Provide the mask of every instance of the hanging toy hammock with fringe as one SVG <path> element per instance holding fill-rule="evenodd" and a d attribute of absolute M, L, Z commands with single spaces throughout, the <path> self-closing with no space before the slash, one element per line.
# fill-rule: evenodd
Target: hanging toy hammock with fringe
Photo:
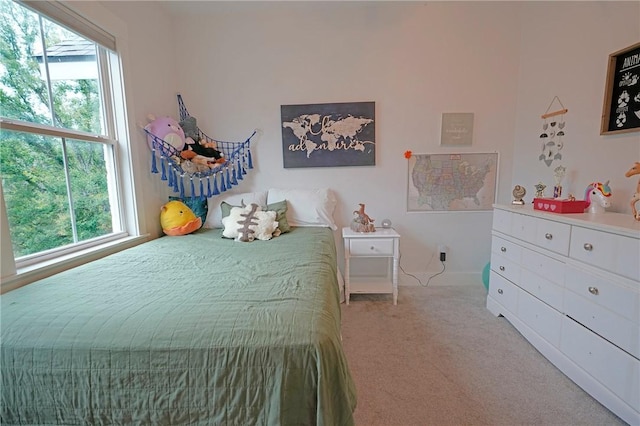
<path fill-rule="evenodd" d="M 181 158 L 181 151 L 172 144 L 153 133 L 152 133 L 146 125 L 143 129 L 148 137 L 148 142 L 151 149 L 151 172 L 155 174 L 161 174 L 161 180 L 166 181 L 173 191 L 180 194 L 180 198 L 185 198 L 185 181 L 187 181 L 190 191 L 190 197 L 208 198 L 229 190 L 240 182 L 247 173 L 247 169 L 253 169 L 250 142 L 258 131 L 254 131 L 244 142 L 233 142 L 221 141 L 211 138 L 196 126 L 198 141 L 196 143 L 214 144 L 216 150 L 221 153 L 223 159 L 195 171 L 189 170 L 196 166 L 189 161 Z M 186 108 L 180 94 L 177 95 L 180 118 L 182 124 L 191 117 Z M 161 166 L 158 171 L 158 162 Z"/>

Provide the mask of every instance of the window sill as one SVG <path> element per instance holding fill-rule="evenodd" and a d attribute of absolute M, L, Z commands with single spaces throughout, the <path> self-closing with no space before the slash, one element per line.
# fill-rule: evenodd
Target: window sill
<path fill-rule="evenodd" d="M 16 274 L 1 278 L 0 289 L 0 294 L 5 293 L 33 282 L 109 255 L 140 244 L 149 240 L 149 234 L 139 236 L 122 238 L 66 255 L 62 256 L 18 269 Z"/>

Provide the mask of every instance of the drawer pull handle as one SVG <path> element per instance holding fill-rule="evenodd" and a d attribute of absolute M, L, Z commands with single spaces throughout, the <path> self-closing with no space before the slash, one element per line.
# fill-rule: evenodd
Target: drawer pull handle
<path fill-rule="evenodd" d="M 371 250 L 375 250 L 375 247 L 373 246 L 370 247 Z"/>
<path fill-rule="evenodd" d="M 547 240 L 552 240 L 553 237 L 551 233 L 547 233 L 546 232 L 545 237 Z"/>
<path fill-rule="evenodd" d="M 599 293 L 599 291 L 597 287 L 590 286 L 589 288 L 588 286 L 588 290 L 591 294 L 595 295 L 598 295 Z"/>
<path fill-rule="evenodd" d="M 500 266 L 499 268 L 502 272 L 503 270 L 504 272 L 505 268 L 504 266 Z"/>
<path fill-rule="evenodd" d="M 593 248 L 592 244 L 588 243 L 585 243 L 583 246 L 583 248 L 587 251 L 592 251 L 593 249 Z"/>
<path fill-rule="evenodd" d="M 498 289 L 497 291 L 499 294 L 503 294 L 503 290 L 502 289 Z"/>
<path fill-rule="evenodd" d="M 501 252 L 506 252 L 507 251 L 506 247 L 501 247 Z"/>

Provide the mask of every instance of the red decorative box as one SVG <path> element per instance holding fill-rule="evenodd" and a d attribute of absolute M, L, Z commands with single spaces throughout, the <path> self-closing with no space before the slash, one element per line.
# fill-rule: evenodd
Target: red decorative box
<path fill-rule="evenodd" d="M 564 200 L 549 198 L 534 198 L 533 203 L 534 209 L 544 211 L 556 213 L 583 213 L 588 204 L 583 200 Z"/>

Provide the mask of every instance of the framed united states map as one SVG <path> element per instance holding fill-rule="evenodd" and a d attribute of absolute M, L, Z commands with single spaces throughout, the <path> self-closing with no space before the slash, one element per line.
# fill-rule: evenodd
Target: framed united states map
<path fill-rule="evenodd" d="M 491 210 L 496 198 L 496 191 L 498 167 L 498 152 L 485 153 L 412 154 L 408 161 L 407 208 L 408 212 L 463 211 Z"/>

